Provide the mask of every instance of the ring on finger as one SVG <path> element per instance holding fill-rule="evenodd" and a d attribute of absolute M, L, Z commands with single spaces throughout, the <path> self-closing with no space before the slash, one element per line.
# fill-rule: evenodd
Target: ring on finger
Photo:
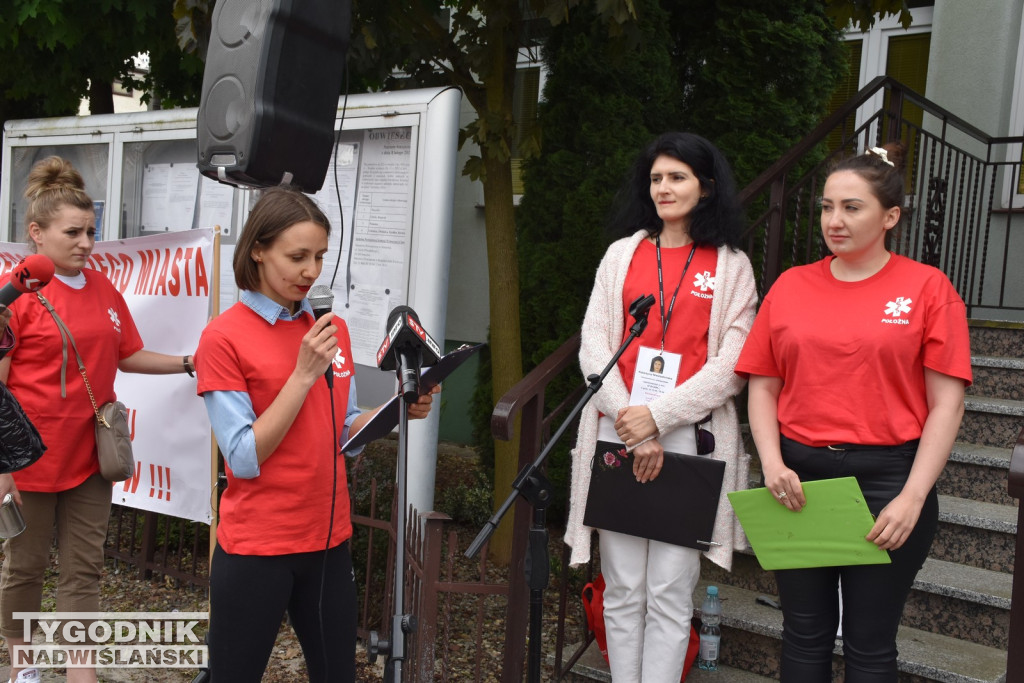
<path fill-rule="evenodd" d="M 777 498 L 781 501 L 787 497 L 787 495 L 786 491 L 781 491 L 776 494 Z"/>

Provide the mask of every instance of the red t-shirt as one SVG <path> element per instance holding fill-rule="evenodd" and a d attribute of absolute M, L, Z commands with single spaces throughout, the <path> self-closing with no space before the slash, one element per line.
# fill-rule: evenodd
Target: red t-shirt
<path fill-rule="evenodd" d="M 34 294 L 25 294 L 13 302 L 10 326 L 16 336 L 16 346 L 7 356 L 12 360 L 7 385 L 40 433 L 47 450 L 35 464 L 12 474 L 19 490 L 39 492 L 59 492 L 75 487 L 99 469 L 95 449 L 95 414 L 78 367 L 73 348 L 68 344 L 65 378 L 66 398 L 61 397 L 62 340 L 55 320 Z M 102 404 L 115 399 L 114 384 L 118 362 L 142 349 L 143 343 L 122 295 L 103 274 L 91 269 L 82 269 L 87 284 L 81 289 L 74 289 L 55 278 L 41 290 L 73 335 L 97 403 Z"/>
<path fill-rule="evenodd" d="M 680 286 L 668 323 L 664 350 L 682 355 L 677 385 L 681 384 L 703 367 L 707 360 L 708 332 L 717 263 L 717 249 L 711 246 L 699 246 L 696 250 Z M 656 246 L 644 238 L 635 251 L 626 276 L 622 292 L 623 318 L 626 322 L 622 340 L 629 336 L 633 320 L 629 313 L 630 304 L 638 297 L 653 294 L 656 300 L 649 310 L 647 327 L 619 358 L 618 368 L 627 388 L 631 390 L 640 346 L 661 349 L 663 325 L 661 315 Z M 664 289 L 664 312 L 667 317 L 673 296 L 691 251 L 691 245 L 661 249 Z"/>
<path fill-rule="evenodd" d="M 924 380 L 924 367 L 972 382 L 966 307 L 946 276 L 937 269 L 894 254 L 882 270 L 861 282 L 841 282 L 832 276 L 829 264 L 833 257 L 784 272 L 765 297 L 735 370 L 739 373 L 783 378 L 778 407 L 781 434 L 815 447 L 837 443 L 893 445 L 919 438 L 928 412 Z"/>
<path fill-rule="evenodd" d="M 217 540 L 227 553 L 266 556 L 323 550 L 326 546 L 332 502 L 332 481 L 337 484 L 330 544 L 331 548 L 352 537 L 348 490 L 340 446 L 333 438 L 330 395 L 325 381 L 318 381 L 311 387 L 296 418 L 278 448 L 260 465 L 260 475 L 252 479 L 236 478 L 227 467 L 228 485 L 221 498 Z M 213 320 L 203 331 L 195 357 L 199 394 L 211 391 L 243 391 L 249 395 L 258 418 L 273 401 L 294 369 L 301 340 L 315 321 L 308 314 L 291 321 L 278 319 L 272 326 L 246 305 L 238 303 Z M 339 435 L 345 420 L 350 382 L 355 371 L 346 322 L 334 317 L 342 364 L 334 366 L 334 413 Z"/>

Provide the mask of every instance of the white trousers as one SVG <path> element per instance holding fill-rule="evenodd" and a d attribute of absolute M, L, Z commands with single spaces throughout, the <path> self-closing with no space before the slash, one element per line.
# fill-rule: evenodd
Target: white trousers
<path fill-rule="evenodd" d="M 606 583 L 604 598 L 604 616 L 608 647 L 608 655 L 613 683 L 676 683 L 681 678 L 689 637 L 693 612 L 692 597 L 700 573 L 700 551 L 632 536 L 600 530 L 601 570 Z"/>

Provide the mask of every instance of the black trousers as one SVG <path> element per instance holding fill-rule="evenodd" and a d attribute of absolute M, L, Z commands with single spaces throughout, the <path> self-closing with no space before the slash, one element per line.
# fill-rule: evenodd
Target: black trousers
<path fill-rule="evenodd" d="M 925 561 L 937 528 L 938 514 L 937 494 L 933 486 L 914 530 L 901 548 L 890 552 L 892 564 L 784 570 L 775 571 L 784 618 L 781 669 L 781 680 L 786 683 L 825 683 L 831 681 L 831 660 L 839 619 L 839 587 L 841 578 L 843 643 L 846 683 L 894 683 L 897 679 L 897 659 L 896 636 L 905 603 L 916 575 Z M 872 514 L 876 516 L 902 490 L 914 461 L 917 442 L 882 450 L 875 447 L 862 451 L 853 446 L 841 451 L 810 447 L 782 437 L 783 461 L 805 481 L 848 476 L 856 477 Z"/>
<path fill-rule="evenodd" d="M 302 648 L 310 682 L 351 683 L 355 681 L 355 653 L 357 614 L 357 598 L 349 541 L 329 550 L 274 556 L 232 555 L 216 545 L 211 568 L 210 630 L 208 639 L 210 672 L 213 683 L 257 683 L 261 680 L 286 610 Z"/>

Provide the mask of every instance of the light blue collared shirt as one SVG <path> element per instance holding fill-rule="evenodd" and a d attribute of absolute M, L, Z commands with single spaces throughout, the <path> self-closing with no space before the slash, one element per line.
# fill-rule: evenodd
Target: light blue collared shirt
<path fill-rule="evenodd" d="M 211 391 L 202 393 L 215 436 L 227 463 L 235 477 L 245 479 L 259 477 L 260 469 L 252 426 L 256 419 L 250 396 L 245 391 Z M 313 316 L 313 310 L 307 298 L 301 301 L 298 313 L 292 315 L 288 308 L 282 306 L 261 293 L 242 289 L 239 301 L 273 326 L 277 320 L 295 320 L 305 313 Z M 362 412 L 357 405 L 355 381 L 349 384 L 348 402 L 345 419 L 340 438 L 340 445 L 347 441 L 352 422 Z M 357 456 L 363 449 L 360 448 L 346 455 Z"/>

